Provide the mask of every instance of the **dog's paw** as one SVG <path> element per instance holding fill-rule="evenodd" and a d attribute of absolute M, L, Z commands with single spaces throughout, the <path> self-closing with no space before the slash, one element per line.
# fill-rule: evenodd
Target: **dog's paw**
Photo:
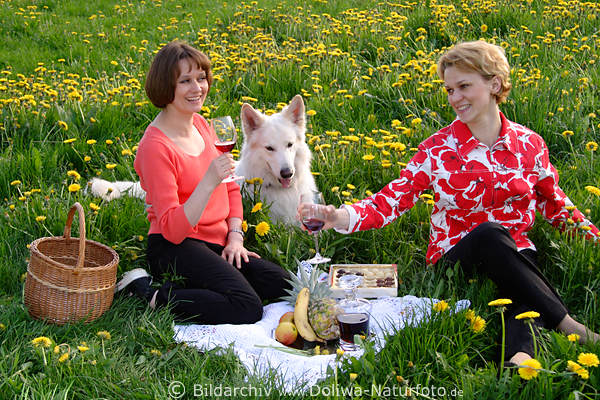
<path fill-rule="evenodd" d="M 88 184 L 90 191 L 94 196 L 99 197 L 106 201 L 110 201 L 120 197 L 121 193 L 119 189 L 111 182 L 98 178 L 93 178 Z"/>

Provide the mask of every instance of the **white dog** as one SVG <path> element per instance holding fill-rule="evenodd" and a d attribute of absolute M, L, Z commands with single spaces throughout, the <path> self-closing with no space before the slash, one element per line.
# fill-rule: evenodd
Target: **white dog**
<path fill-rule="evenodd" d="M 240 161 L 236 169 L 236 174 L 245 176 L 248 180 L 257 176 L 263 180 L 260 193 L 263 203 L 270 205 L 270 215 L 273 220 L 291 224 L 296 222 L 296 211 L 300 201 L 312 203 L 313 194 L 317 189 L 310 168 L 312 155 L 305 139 L 306 123 L 304 102 L 300 95 L 296 95 L 291 101 L 281 112 L 268 116 L 257 111 L 248 104 L 242 104 L 241 114 L 242 128 L 244 135 L 244 141 L 241 153 Z M 252 185 L 247 185 L 244 189 L 252 193 L 253 189 Z"/>
<path fill-rule="evenodd" d="M 312 202 L 312 195 L 317 189 L 310 170 L 311 152 L 305 140 L 306 123 L 304 102 L 300 95 L 296 95 L 281 112 L 268 116 L 257 111 L 248 104 L 244 103 L 241 110 L 241 117 L 244 139 L 240 159 L 236 168 L 236 174 L 244 176 L 248 180 L 255 178 L 261 178 L 263 182 L 260 191 L 261 199 L 265 205 L 269 205 L 270 216 L 274 221 L 295 224 L 297 207 L 300 202 Z M 145 193 L 138 182 L 124 181 L 111 182 L 94 177 L 89 183 L 92 194 L 108 201 L 115 199 L 124 194 L 144 199 Z M 248 184 L 242 188 L 250 193 L 254 192 L 254 185 Z"/>

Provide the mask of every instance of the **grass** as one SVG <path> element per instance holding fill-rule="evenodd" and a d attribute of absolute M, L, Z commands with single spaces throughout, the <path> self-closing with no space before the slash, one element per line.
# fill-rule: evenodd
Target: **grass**
<path fill-rule="evenodd" d="M 155 51 L 166 42 L 182 38 L 206 52 L 212 60 L 216 80 L 202 114 L 206 116 L 237 115 L 244 100 L 270 114 L 300 92 L 310 111 L 308 134 L 318 186 L 331 204 L 350 203 L 380 189 L 398 174 L 419 142 L 454 119 L 433 68 L 440 53 L 456 41 L 483 38 L 505 47 L 512 69 L 514 89 L 502 110 L 508 117 L 537 131 L 547 142 L 566 194 L 593 221 L 600 222 L 600 197 L 585 187 L 600 187 L 598 152 L 594 147 L 600 128 L 598 92 L 600 41 L 596 27 L 600 9 L 593 2 L 541 2 L 500 0 L 493 2 L 426 1 L 418 7 L 405 2 L 312 1 L 305 4 L 283 0 L 199 4 L 182 0 L 133 2 L 114 0 L 83 2 L 0 0 L 0 33 L 4 43 L 0 66 L 0 237 L 0 398 L 168 398 L 169 383 L 180 380 L 187 388 L 213 383 L 231 387 L 279 388 L 276 374 L 262 380 L 248 375 L 230 348 L 203 353 L 173 341 L 172 316 L 165 310 L 150 312 L 138 301 L 117 298 L 110 310 L 93 323 L 54 326 L 30 319 L 21 299 L 28 255 L 27 244 L 39 237 L 61 235 L 69 206 L 77 200 L 85 206 L 87 237 L 114 247 L 121 257 L 118 273 L 145 265 L 147 222 L 142 202 L 128 197 L 108 204 L 86 193 L 85 183 L 95 175 L 112 180 L 135 180 L 133 165 L 136 144 L 156 112 L 143 93 L 144 77 Z M 459 270 L 439 270 L 424 266 L 430 208 L 424 200 L 388 228 L 345 236 L 330 231 L 322 234 L 320 252 L 341 263 L 397 263 L 401 280 L 398 293 L 440 298 L 451 302 L 468 297 L 475 313 L 488 321 L 484 332 L 474 333 L 464 313 L 438 313 L 422 325 L 408 327 L 390 336 L 386 347 L 377 354 L 367 342 L 364 358 L 344 360 L 311 394 L 332 398 L 351 397 L 326 388 L 349 388 L 364 398 L 375 397 L 364 390 L 379 388 L 378 398 L 410 397 L 424 399 L 421 387 L 444 387 L 448 392 L 437 398 L 599 398 L 600 372 L 591 366 L 588 380 L 566 370 L 567 360 L 575 361 L 581 352 L 600 353 L 599 345 L 578 346 L 556 332 L 543 331 L 539 358 L 544 370 L 528 382 L 511 370 L 498 376 L 499 315 L 486 304 L 495 297 L 493 284 L 480 278 L 464 277 Z M 598 246 L 556 231 L 540 220 L 531 234 L 540 251 L 540 265 L 576 317 L 596 331 L 600 330 Z M 314 252 L 312 239 L 297 229 L 274 224 L 266 237 L 255 235 L 254 226 L 262 221 L 271 223 L 265 210 L 245 215 L 250 226 L 247 242 L 250 248 L 292 270 L 295 258 L 305 258 Z M 54 343 L 47 349 L 32 346 L 33 338 L 47 335 Z M 247 397 L 302 398 L 300 394 L 274 392 Z M 256 195 L 244 198 L 246 211 L 258 201 Z M 100 330 L 110 332 L 110 340 L 97 335 Z M 71 184 L 80 184 L 80 190 L 68 191 Z M 381 388 L 405 391 L 391 394 Z"/>

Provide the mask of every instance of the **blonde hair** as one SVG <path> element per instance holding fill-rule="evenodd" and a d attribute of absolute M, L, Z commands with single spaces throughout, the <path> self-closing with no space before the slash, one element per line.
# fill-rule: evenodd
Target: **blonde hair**
<path fill-rule="evenodd" d="M 501 86 L 499 91 L 494 95 L 498 104 L 504 102 L 508 96 L 512 87 L 510 80 L 510 67 L 505 55 L 504 49 L 496 45 L 481 40 L 475 41 L 458 43 L 440 57 L 437 66 L 438 75 L 443 79 L 446 68 L 454 66 L 461 69 L 470 70 L 477 72 L 485 79 L 489 80 L 496 76 L 500 79 Z"/>

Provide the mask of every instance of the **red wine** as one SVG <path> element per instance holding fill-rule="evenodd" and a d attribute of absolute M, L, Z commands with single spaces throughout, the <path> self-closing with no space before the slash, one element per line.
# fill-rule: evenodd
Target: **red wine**
<path fill-rule="evenodd" d="M 314 232 L 321 230 L 324 225 L 324 221 L 314 219 L 311 219 L 303 221 L 303 224 L 309 231 Z"/>
<path fill-rule="evenodd" d="M 216 141 L 215 144 L 216 148 L 222 152 L 230 152 L 235 146 L 235 141 L 228 141 L 222 142 Z"/>
<path fill-rule="evenodd" d="M 338 314 L 337 318 L 340 329 L 340 337 L 344 342 L 354 343 L 354 335 L 367 335 L 369 331 L 369 315 L 365 313 L 346 313 L 342 314 Z"/>

